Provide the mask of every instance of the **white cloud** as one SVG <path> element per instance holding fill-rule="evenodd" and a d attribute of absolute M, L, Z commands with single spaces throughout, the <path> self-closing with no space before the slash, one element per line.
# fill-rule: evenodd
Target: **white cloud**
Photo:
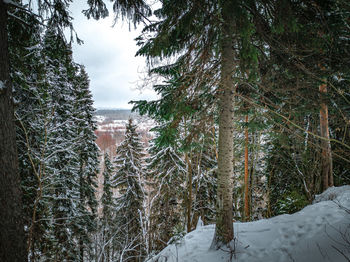
<path fill-rule="evenodd" d="M 112 11 L 107 19 L 96 21 L 92 19 L 88 20 L 80 11 L 87 8 L 85 3 L 74 1 L 71 7 L 72 15 L 74 18 L 74 25 L 79 37 L 84 41 L 84 45 L 73 44 L 73 52 L 74 60 L 79 63 L 85 65 L 87 71 L 90 77 L 90 86 L 95 102 L 95 107 L 132 108 L 128 103 L 130 100 L 151 99 L 156 99 L 155 93 L 150 90 L 139 91 L 135 90 L 137 83 L 140 79 L 140 72 L 144 71 L 145 61 L 143 57 L 134 57 L 137 50 L 136 42 L 133 40 L 140 34 L 140 29 L 129 31 L 129 25 L 125 22 L 120 21 L 113 27 L 113 15 Z"/>

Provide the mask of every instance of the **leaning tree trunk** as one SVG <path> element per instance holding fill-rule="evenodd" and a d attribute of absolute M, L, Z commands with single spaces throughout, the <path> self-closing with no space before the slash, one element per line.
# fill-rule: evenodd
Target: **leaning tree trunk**
<path fill-rule="evenodd" d="M 328 110 L 327 103 L 321 100 L 320 119 L 320 134 L 323 139 L 321 141 L 321 174 L 322 184 L 323 190 L 326 190 L 329 186 L 333 186 L 333 178 L 332 157 L 330 139 L 329 129 L 328 116 Z M 322 83 L 319 88 L 321 95 L 326 94 L 327 92 L 327 83 Z"/>
<path fill-rule="evenodd" d="M 232 77 L 234 66 L 233 33 L 234 19 L 232 12 L 230 1 L 223 1 L 221 8 L 222 12 L 222 17 L 223 23 L 221 35 L 221 78 L 219 88 L 219 134 L 218 177 L 216 227 L 214 238 L 211 247 L 213 249 L 218 249 L 224 245 L 228 245 L 233 238 L 233 223 L 232 218 L 233 204 L 232 200 L 233 170 L 233 140 L 234 118 L 234 83 Z"/>
<path fill-rule="evenodd" d="M 9 60 L 8 51 L 7 28 L 7 8 L 4 1 L 0 1 L 0 261 L 9 261 L 14 262 L 27 260 L 22 210 L 22 203 L 16 142 L 14 116 L 14 109 L 12 97 L 12 91 L 9 74 Z"/>

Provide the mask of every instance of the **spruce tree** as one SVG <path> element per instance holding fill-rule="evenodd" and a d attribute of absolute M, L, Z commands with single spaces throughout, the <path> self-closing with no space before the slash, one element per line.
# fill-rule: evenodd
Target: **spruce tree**
<path fill-rule="evenodd" d="M 342 132 L 341 127 L 332 126 L 332 121 L 339 123 L 344 121 L 343 115 L 347 110 L 343 103 L 348 104 L 348 96 L 341 91 L 349 73 L 349 62 L 343 60 L 344 55 L 349 53 L 349 39 L 344 37 L 349 31 L 344 23 L 344 18 L 349 16 L 349 5 L 343 1 L 317 1 L 313 3 L 309 2 L 304 5 L 300 3 L 285 1 L 283 5 L 279 3 L 264 3 L 264 9 L 268 10 L 275 9 L 274 13 L 268 14 L 255 10 L 254 19 L 259 38 L 266 42 L 270 54 L 261 60 L 261 84 L 258 92 L 262 93 L 262 99 L 269 110 L 270 118 L 274 121 L 273 150 L 269 156 L 269 162 L 271 188 L 273 202 L 279 199 L 293 199 L 305 204 L 312 199 L 314 195 L 320 193 L 332 184 L 332 176 L 338 176 L 338 171 L 331 173 L 332 165 L 337 165 L 341 162 L 348 164 L 349 148 L 337 136 L 331 137 L 335 130 Z M 343 149 L 337 152 L 331 152 L 331 147 Z M 338 166 L 332 170 L 340 170 Z M 291 209 L 296 205 L 290 204 Z M 319 126 L 323 123 L 322 130 Z M 280 196 L 275 192 L 281 192 Z"/>
<path fill-rule="evenodd" d="M 134 125 L 132 119 L 129 119 L 126 129 L 124 141 L 117 147 L 116 154 L 117 155 L 114 161 L 115 167 L 115 173 L 112 179 L 113 186 L 118 190 L 119 195 L 116 200 L 116 216 L 115 221 L 116 225 L 121 231 L 114 240 L 114 244 L 119 253 L 119 259 L 125 261 L 141 261 L 144 255 L 144 242 L 143 235 L 144 223 L 143 219 L 144 215 L 144 194 L 143 183 L 144 179 L 143 160 L 144 155 L 143 150 L 143 146 L 139 135 L 136 130 L 136 125 Z"/>
<path fill-rule="evenodd" d="M 18 142 L 20 166 L 24 189 L 26 193 L 25 203 L 29 258 L 32 262 L 38 260 L 38 254 L 51 260 L 56 254 L 55 249 L 64 245 L 63 250 L 68 252 L 63 256 L 82 261 L 82 249 L 69 243 L 79 242 L 88 248 L 91 234 L 96 227 L 95 223 L 96 207 L 94 178 L 96 175 L 98 163 L 97 158 L 97 148 L 94 142 L 94 124 L 92 120 L 92 101 L 88 89 L 87 73 L 81 72 L 68 55 L 71 51 L 62 38 L 57 38 L 49 29 L 44 36 L 44 44 L 36 44 L 29 52 L 19 48 L 10 49 L 13 55 L 14 82 L 16 99 L 20 102 L 16 112 L 18 123 Z M 34 62 L 24 69 L 21 65 L 28 60 Z M 35 36 L 36 41 L 42 40 L 39 34 Z M 16 52 L 24 52 L 29 54 L 20 56 Z M 60 92 L 56 89 L 60 85 Z"/>
<path fill-rule="evenodd" d="M 65 28 L 70 28 L 72 34 L 74 30 L 69 13 L 68 9 L 70 2 L 64 1 L 48 1 L 30 1 L 28 5 L 23 6 L 17 1 L 1 1 L 0 4 L 0 62 L 0 97 L 1 103 L 0 112 L 1 156 L 0 160 L 1 166 L 1 184 L 5 186 L 0 189 L 0 200 L 2 209 L 7 212 L 1 212 L 0 219 L 1 243 L 5 243 L 0 246 L 0 257 L 2 260 L 23 261 L 27 258 L 25 243 L 24 227 L 22 211 L 22 206 L 19 171 L 18 164 L 18 157 L 16 147 L 15 124 L 13 116 L 14 114 L 14 107 L 12 91 L 12 83 L 9 73 L 9 67 L 10 61 L 8 53 L 8 17 L 8 11 L 11 7 L 16 15 L 11 17 L 24 26 L 32 24 L 20 18 L 22 14 L 28 14 L 44 22 L 45 26 L 53 28 L 56 34 L 62 36 Z M 124 17 L 131 19 L 135 24 L 140 22 L 146 16 L 150 14 L 150 9 L 142 0 L 138 1 L 130 0 L 132 1 L 115 1 L 114 11 Z M 93 13 L 93 18 L 105 17 L 107 14 L 103 1 L 99 0 L 88 1 L 90 14 Z M 33 4 L 37 10 L 38 16 L 31 13 Z"/>
<path fill-rule="evenodd" d="M 114 257 L 113 250 L 113 239 L 118 231 L 115 227 L 115 203 L 113 195 L 113 187 L 111 182 L 111 178 L 114 172 L 114 169 L 110 160 L 108 153 L 104 153 L 104 163 L 103 176 L 104 180 L 103 185 L 103 191 L 101 199 L 102 209 L 102 213 L 99 224 L 101 237 L 101 250 L 98 256 L 102 256 L 102 261 L 113 261 Z"/>
<path fill-rule="evenodd" d="M 52 93 L 52 105 L 55 130 L 50 134 L 53 139 L 49 145 L 50 153 L 55 156 L 49 161 L 49 172 L 55 175 L 51 181 L 52 213 L 53 219 L 51 236 L 54 240 L 50 252 L 51 259 L 62 260 L 67 259 L 78 260 L 79 253 L 75 244 L 74 237 L 77 231 L 77 224 L 75 223 L 80 215 L 79 196 L 79 156 L 75 148 L 75 141 L 77 138 L 76 128 L 74 118 L 74 106 L 75 96 L 73 83 L 74 75 L 70 57 L 67 55 L 69 50 L 64 40 L 55 34 L 54 30 L 48 29 L 45 36 L 44 43 L 44 53 L 47 58 L 47 80 L 49 85 L 53 88 Z"/>
<path fill-rule="evenodd" d="M 78 226 L 77 231 L 79 240 L 80 256 L 81 262 L 84 257 L 84 246 L 86 249 L 89 258 L 91 255 L 91 237 L 97 227 L 96 221 L 97 209 L 96 191 L 97 185 L 97 177 L 99 162 L 98 158 L 99 154 L 97 145 L 95 143 L 96 137 L 94 133 L 96 126 L 93 117 L 95 110 L 93 106 L 92 96 L 89 89 L 89 81 L 88 76 L 83 66 L 79 66 L 75 71 L 74 79 L 75 83 L 74 87 L 75 95 L 74 112 L 73 116 L 76 129 L 75 150 L 77 152 L 79 161 L 79 207 L 81 213 L 80 218 L 77 222 Z"/>
<path fill-rule="evenodd" d="M 150 214 L 149 219 L 149 227 L 148 231 L 149 237 L 149 244 L 152 251 L 158 251 L 165 247 L 168 242 L 174 235 L 176 228 L 184 228 L 183 209 L 182 205 L 185 201 L 184 197 L 186 191 L 184 187 L 185 177 L 187 172 L 185 163 L 183 157 L 173 146 L 159 147 L 153 144 L 149 150 L 150 154 L 151 154 L 147 161 L 147 179 L 149 190 L 149 210 Z"/>
<path fill-rule="evenodd" d="M 14 93 L 15 99 L 18 103 L 15 114 L 17 122 L 17 144 L 19 160 L 19 170 L 22 181 L 22 189 L 25 194 L 23 200 L 25 225 L 27 229 L 27 247 L 29 260 L 35 260 L 37 251 L 41 250 L 44 242 L 43 237 L 48 230 L 49 202 L 47 198 L 47 190 L 52 174 L 48 173 L 47 166 L 50 157 L 48 145 L 51 138 L 50 134 L 54 128 L 52 116 L 50 86 L 46 85 L 44 80 L 45 76 L 44 63 L 42 56 L 42 47 L 39 42 L 41 39 L 40 32 L 36 27 L 36 33 L 33 33 L 26 44 L 34 46 L 29 51 L 14 45 L 11 49 L 11 56 Z M 19 38 L 20 31 L 19 30 L 13 40 Z M 22 34 L 22 41 L 26 38 Z"/>
<path fill-rule="evenodd" d="M 233 157 L 233 145 L 234 139 L 233 134 L 235 82 L 254 80 L 257 58 L 257 50 L 252 44 L 251 39 L 254 31 L 249 14 L 246 7 L 242 1 L 164 1 L 162 7 L 155 12 L 160 21 L 149 26 L 143 31 L 155 35 L 151 37 L 139 38 L 140 49 L 137 54 L 146 56 L 151 62 L 157 59 L 163 59 L 178 55 L 176 64 L 182 64 L 182 69 L 179 73 L 178 90 L 182 93 L 187 93 L 190 98 L 190 103 L 183 104 L 185 114 L 195 109 L 205 115 L 205 106 L 201 106 L 202 99 L 196 94 L 207 93 L 215 93 L 207 105 L 216 106 L 219 120 L 218 167 L 218 189 L 216 231 L 212 247 L 219 248 L 224 245 L 228 245 L 233 238 L 232 213 L 232 195 Z M 171 127 L 176 126 L 180 121 L 182 116 L 180 113 L 177 118 L 173 120 Z M 184 96 L 175 96 L 175 101 L 181 103 Z"/>

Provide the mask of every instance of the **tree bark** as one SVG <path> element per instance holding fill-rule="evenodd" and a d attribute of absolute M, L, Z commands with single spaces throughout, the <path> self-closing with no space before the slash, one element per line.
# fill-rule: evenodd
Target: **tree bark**
<path fill-rule="evenodd" d="M 223 23 L 222 27 L 220 47 L 221 47 L 221 76 L 219 88 L 219 124 L 218 167 L 217 209 L 216 220 L 216 226 L 214 238 L 210 249 L 218 249 L 224 245 L 228 246 L 234 235 L 233 228 L 233 217 L 232 213 L 233 209 L 232 193 L 233 167 L 233 142 L 234 120 L 234 83 L 232 78 L 234 67 L 233 31 L 234 23 L 234 17 L 232 13 L 232 6 L 231 1 L 222 1 L 221 11 Z"/>
<path fill-rule="evenodd" d="M 12 88 L 10 80 L 9 71 L 8 39 L 7 34 L 7 7 L 4 1 L 0 1 L 0 186 L 0 261 L 9 261 L 14 262 L 27 260 L 23 218 L 22 209 L 22 194 L 20 186 L 20 180 L 18 164 L 18 159 L 16 143 L 14 116 L 14 108 L 12 96 Z"/>
<path fill-rule="evenodd" d="M 245 221 L 249 221 L 250 216 L 249 203 L 249 181 L 248 162 L 248 146 L 249 140 L 248 131 L 248 127 L 245 127 L 245 168 L 244 185 L 245 189 L 244 202 L 244 211 Z M 248 123 L 248 115 L 247 115 L 245 120 L 246 122 L 247 125 Z"/>
<path fill-rule="evenodd" d="M 191 219 L 192 201 L 192 166 L 187 153 L 186 152 L 185 157 L 187 164 L 187 170 L 188 178 L 187 183 L 188 181 L 187 188 L 188 192 L 187 193 L 188 197 L 187 198 L 187 232 L 191 232 Z"/>
<path fill-rule="evenodd" d="M 333 181 L 333 176 L 332 157 L 330 139 L 329 129 L 328 116 L 328 107 L 326 102 L 321 100 L 320 119 L 320 134 L 324 139 L 321 140 L 321 176 L 323 188 L 323 191 L 327 189 L 329 186 L 333 186 L 334 182 Z M 327 93 L 327 85 L 328 84 L 324 83 L 319 86 L 319 90 L 322 96 Z"/>

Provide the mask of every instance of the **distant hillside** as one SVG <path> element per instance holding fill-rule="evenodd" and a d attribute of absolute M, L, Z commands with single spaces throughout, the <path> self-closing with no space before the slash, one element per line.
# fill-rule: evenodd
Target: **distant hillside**
<path fill-rule="evenodd" d="M 95 114 L 94 119 L 96 121 L 97 127 L 95 131 L 96 137 L 97 137 L 96 142 L 100 149 L 103 151 L 109 150 L 111 156 L 114 156 L 116 146 L 120 144 L 124 139 L 125 128 L 129 118 L 133 118 L 133 123 L 137 125 L 137 130 L 145 146 L 148 147 L 148 141 L 152 139 L 154 134 L 150 131 L 155 125 L 154 121 L 146 117 L 142 117 L 136 113 L 132 113 L 131 110 L 123 109 L 98 109 Z"/>
<path fill-rule="evenodd" d="M 103 116 L 106 121 L 113 120 L 127 120 L 131 117 L 134 118 L 134 119 L 139 117 L 140 116 L 136 113 L 131 113 L 131 110 L 127 109 L 97 109 L 95 115 L 98 116 Z"/>

